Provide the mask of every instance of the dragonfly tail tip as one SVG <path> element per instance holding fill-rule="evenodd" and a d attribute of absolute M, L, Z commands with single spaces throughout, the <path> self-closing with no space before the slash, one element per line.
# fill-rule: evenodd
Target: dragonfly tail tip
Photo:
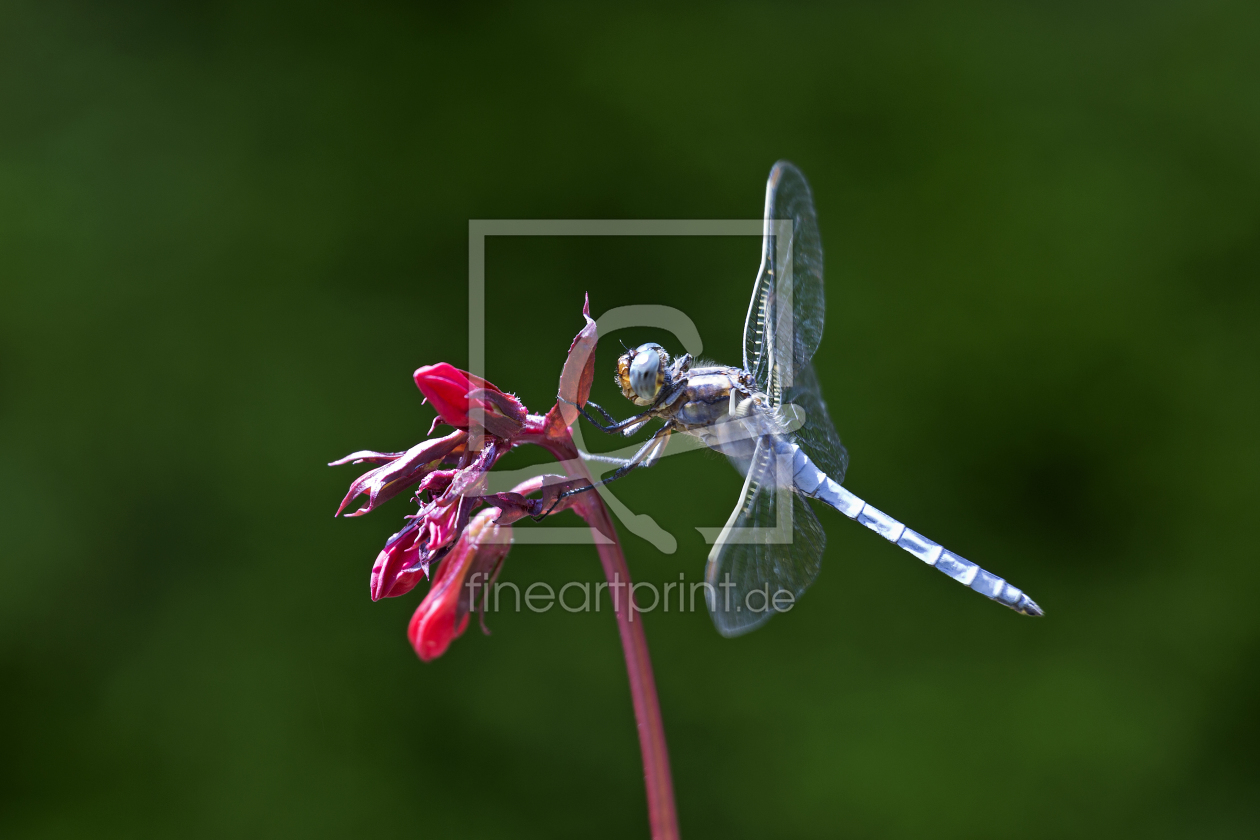
<path fill-rule="evenodd" d="M 1020 603 L 1016 606 L 1016 610 L 1022 614 L 1034 617 L 1044 617 L 1044 611 L 1030 598 L 1024 594 Z"/>

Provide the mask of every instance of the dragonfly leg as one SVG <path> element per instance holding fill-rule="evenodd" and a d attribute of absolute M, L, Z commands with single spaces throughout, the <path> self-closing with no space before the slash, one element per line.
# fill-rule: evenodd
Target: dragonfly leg
<path fill-rule="evenodd" d="M 584 461 L 593 461 L 603 463 L 622 465 L 629 463 L 632 459 L 621 458 L 595 453 L 578 451 Z"/>
<path fill-rule="evenodd" d="M 559 396 L 559 400 L 578 409 L 582 416 L 602 431 L 609 433 L 619 432 L 636 424 L 644 421 L 650 417 L 651 411 L 646 412 L 624 420 L 618 421 L 599 405 L 592 402 L 585 404 L 595 408 L 609 421 L 609 425 L 605 425 L 589 413 L 586 409 Z"/>
<path fill-rule="evenodd" d="M 591 484 L 562 492 L 547 511 L 532 518 L 539 521 L 552 513 L 557 505 L 564 499 L 581 493 L 593 490 L 597 487 L 618 479 L 638 468 L 652 465 L 664 449 L 673 429 L 673 423 L 666 423 L 651 436 L 630 459 L 618 459 L 607 456 L 587 454 L 588 459 L 621 465 L 608 476 Z"/>
<path fill-rule="evenodd" d="M 586 405 L 594 408 L 611 424 L 615 424 L 619 422 L 608 412 L 600 405 L 589 400 Z"/>

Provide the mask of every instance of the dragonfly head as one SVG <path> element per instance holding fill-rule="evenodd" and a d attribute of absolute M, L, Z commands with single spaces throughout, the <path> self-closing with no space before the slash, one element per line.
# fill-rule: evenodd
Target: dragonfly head
<path fill-rule="evenodd" d="M 670 356 L 660 344 L 648 343 L 628 350 L 618 358 L 615 380 L 625 397 L 640 406 L 647 406 L 653 403 L 666 383 L 667 377 L 666 370 L 670 362 Z"/>

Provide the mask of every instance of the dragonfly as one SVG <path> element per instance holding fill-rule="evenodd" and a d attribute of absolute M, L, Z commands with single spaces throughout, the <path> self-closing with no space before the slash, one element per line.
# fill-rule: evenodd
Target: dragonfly
<path fill-rule="evenodd" d="M 1028 595 L 999 577 L 904 525 L 842 487 L 849 458 L 828 412 L 812 362 L 824 329 L 823 251 L 810 188 L 799 168 L 782 160 L 771 169 L 766 188 L 761 260 L 744 324 L 742 368 L 705 362 L 685 354 L 675 359 L 661 344 L 649 343 L 630 348 L 616 360 L 615 382 L 625 396 L 643 411 L 620 421 L 593 401 L 578 407 L 584 417 L 602 431 L 630 437 L 655 420 L 662 423 L 630 459 L 587 454 L 591 458 L 618 464 L 600 485 L 656 463 L 674 433 L 688 436 L 725 455 L 745 479 L 739 500 L 714 541 L 706 563 L 704 593 L 716 629 L 726 637 L 750 632 L 793 604 L 817 578 L 826 541 L 824 530 L 806 499 L 815 499 L 868 528 L 953 579 L 1024 616 L 1041 616 L 1044 612 Z"/>

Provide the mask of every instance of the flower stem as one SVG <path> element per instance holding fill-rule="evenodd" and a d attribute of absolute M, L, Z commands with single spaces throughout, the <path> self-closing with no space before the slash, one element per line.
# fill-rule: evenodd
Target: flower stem
<path fill-rule="evenodd" d="M 651 835 L 656 840 L 677 840 L 679 833 L 664 728 L 642 621 L 634 621 L 631 614 L 630 574 L 616 532 L 603 503 L 601 499 L 591 506 L 594 521 L 588 522 L 594 532 L 613 536 L 613 542 L 597 541 L 597 549 L 609 584 L 625 581 L 627 597 L 622 601 L 614 595 L 613 603 L 628 673 L 644 767 Z"/>
<path fill-rule="evenodd" d="M 653 840 L 677 840 L 679 833 L 664 727 L 642 620 L 633 621 L 631 579 L 616 529 L 605 505 L 597 490 L 583 494 L 583 504 L 574 507 L 591 528 L 604 571 L 614 595 L 612 599 L 627 668 L 644 769 L 650 827 Z M 593 480 L 566 429 L 562 435 L 526 434 L 527 441 L 546 447 L 562 463 L 568 475 Z M 625 585 L 626 599 L 620 599 L 616 594 L 621 585 Z M 536 429 L 542 418 L 531 418 Z"/>

